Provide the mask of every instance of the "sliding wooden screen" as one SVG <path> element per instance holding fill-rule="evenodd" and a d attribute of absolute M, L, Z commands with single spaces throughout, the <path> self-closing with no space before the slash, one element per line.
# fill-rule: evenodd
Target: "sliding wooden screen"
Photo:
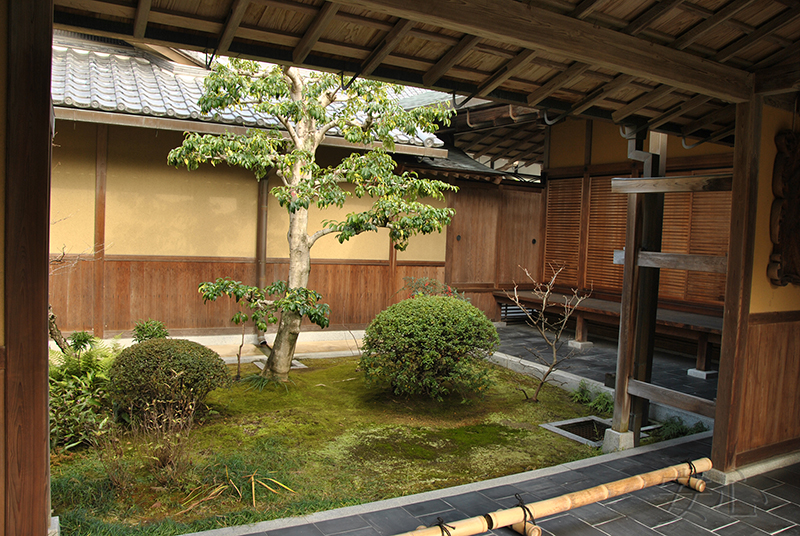
<path fill-rule="evenodd" d="M 550 180 L 547 186 L 547 217 L 545 251 L 544 278 L 550 277 L 552 273 L 550 267 L 564 267 L 556 284 L 561 287 L 576 287 L 578 283 L 578 263 L 580 246 L 580 231 L 582 196 L 582 178 L 577 178 Z"/>
<path fill-rule="evenodd" d="M 611 193 L 611 177 L 592 177 L 590 183 L 590 204 L 587 263 L 586 268 L 586 287 L 598 291 L 610 291 L 618 294 L 622 288 L 623 266 L 613 264 L 613 251 L 625 248 L 627 208 L 627 194 Z"/>

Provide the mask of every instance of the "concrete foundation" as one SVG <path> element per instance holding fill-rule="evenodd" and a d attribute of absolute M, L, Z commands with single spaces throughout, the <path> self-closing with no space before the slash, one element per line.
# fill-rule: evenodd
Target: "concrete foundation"
<path fill-rule="evenodd" d="M 602 449 L 603 453 L 610 453 L 630 449 L 634 447 L 634 435 L 632 431 L 624 432 L 618 432 L 611 429 L 606 429 Z"/>

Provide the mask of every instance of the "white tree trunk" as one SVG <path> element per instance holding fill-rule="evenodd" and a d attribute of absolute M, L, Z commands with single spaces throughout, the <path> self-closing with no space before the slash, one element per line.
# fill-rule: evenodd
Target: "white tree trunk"
<path fill-rule="evenodd" d="M 290 249 L 289 258 L 289 273 L 288 284 L 289 288 L 307 287 L 310 269 L 310 253 L 309 238 L 307 233 L 308 223 L 308 211 L 304 209 L 298 209 L 294 214 L 290 214 L 290 227 L 288 237 Z M 281 313 L 279 325 L 272 351 L 265 369 L 264 373 L 269 374 L 281 381 L 287 381 L 303 316 L 293 312 L 286 311 Z"/>

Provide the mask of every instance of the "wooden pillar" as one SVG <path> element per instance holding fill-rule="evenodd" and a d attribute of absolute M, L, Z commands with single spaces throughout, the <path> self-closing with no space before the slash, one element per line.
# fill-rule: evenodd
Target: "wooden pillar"
<path fill-rule="evenodd" d="M 267 240 L 268 203 L 269 193 L 269 185 L 268 176 L 259 181 L 258 186 L 258 202 L 256 244 L 256 266 L 257 270 L 256 277 L 256 286 L 260 288 L 266 287 L 269 283 L 266 276 Z"/>
<path fill-rule="evenodd" d="M 627 391 L 630 377 L 644 382 L 650 380 L 658 294 L 658 268 L 647 269 L 638 267 L 638 255 L 640 251 L 660 251 L 663 213 L 663 194 L 629 194 L 625 255 L 615 391 L 615 406 L 612 428 L 618 432 L 627 432 L 632 424 L 635 432 L 634 438 L 638 443 L 638 432 L 648 410 L 646 401 L 634 401 Z M 644 135 L 629 141 L 629 158 L 645 162 L 644 176 L 663 176 L 665 166 L 666 146 L 666 135 L 652 133 L 649 153 L 643 150 Z M 634 419 L 630 419 L 633 408 Z"/>
<path fill-rule="evenodd" d="M 94 248 L 93 271 L 94 288 L 93 313 L 93 335 L 98 338 L 104 338 L 105 312 L 105 276 L 104 272 L 105 240 L 107 167 L 108 153 L 108 124 L 98 124 L 96 128 L 95 216 L 94 229 Z"/>
<path fill-rule="evenodd" d="M 634 361 L 632 377 L 638 381 L 651 382 L 658 299 L 659 275 L 661 271 L 657 268 L 640 268 L 636 329 L 634 340 Z M 642 220 L 642 233 L 639 251 L 661 252 L 664 197 L 663 193 L 651 193 L 644 196 Z M 666 176 L 666 163 L 667 135 L 659 133 L 650 133 L 650 141 L 649 156 L 644 159 L 644 177 Z M 647 424 L 649 415 L 649 400 L 635 397 L 632 401 L 632 424 L 635 446 L 639 445 L 641 427 Z"/>
<path fill-rule="evenodd" d="M 3 504 L 2 535 L 45 535 L 49 524 L 48 347 L 47 322 L 50 176 L 52 133 L 51 127 L 50 74 L 52 47 L 52 2 L 47 0 L 14 1 L 2 0 L 1 24 L 6 23 L 0 61 L 6 70 L 0 81 L 4 123 L 4 284 L 3 293 L 5 357 L 3 375 Z"/>
<path fill-rule="evenodd" d="M 759 162 L 762 131 L 762 96 L 753 96 L 748 102 L 737 104 L 732 193 L 730 237 L 727 266 L 725 302 L 714 432 L 712 448 L 712 459 L 715 469 L 725 472 L 735 469 L 735 462 L 742 397 L 742 372 L 740 363 L 746 353 L 755 238 Z"/>

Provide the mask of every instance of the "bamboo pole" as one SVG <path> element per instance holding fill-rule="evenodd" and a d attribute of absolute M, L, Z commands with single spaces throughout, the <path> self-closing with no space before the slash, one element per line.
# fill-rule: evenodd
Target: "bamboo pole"
<path fill-rule="evenodd" d="M 584 490 L 525 505 L 534 520 L 545 517 L 649 487 L 680 479 L 689 479 L 693 472 L 700 473 L 710 470 L 713 466 L 709 458 L 702 458 L 689 463 L 684 463 L 623 479 Z M 523 526 L 527 516 L 520 506 L 446 524 L 450 536 L 474 536 L 493 529 L 511 526 L 516 531 L 522 534 L 528 534 L 528 527 Z M 438 526 L 431 526 L 400 534 L 396 536 L 442 536 L 442 529 Z"/>

